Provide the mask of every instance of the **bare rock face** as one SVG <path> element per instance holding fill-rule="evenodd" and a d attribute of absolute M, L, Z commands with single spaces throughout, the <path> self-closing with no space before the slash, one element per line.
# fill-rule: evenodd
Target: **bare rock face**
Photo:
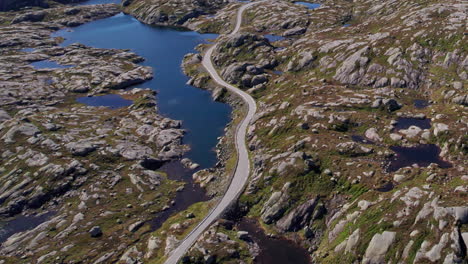
<path fill-rule="evenodd" d="M 367 56 L 371 48 L 367 46 L 354 53 L 345 60 L 343 61 L 342 65 L 338 68 L 334 77 L 337 80 L 343 83 L 351 84 L 355 84 L 359 83 L 361 79 L 364 75 L 366 71 L 366 67 L 369 61 L 369 57 L 365 57 Z"/>
<path fill-rule="evenodd" d="M 85 156 L 94 151 L 95 149 L 96 151 L 96 146 L 91 142 L 86 141 L 82 141 L 80 142 L 72 142 L 67 144 L 66 147 L 73 155 L 80 156 Z"/>
<path fill-rule="evenodd" d="M 306 226 L 309 222 L 313 214 L 315 208 L 318 202 L 318 198 L 314 198 L 300 205 L 278 221 L 276 225 L 279 229 L 285 232 L 290 231 L 296 231 L 301 229 Z"/>
<path fill-rule="evenodd" d="M 313 55 L 312 52 L 301 52 L 298 56 L 294 57 L 288 64 L 286 70 L 288 71 L 297 72 L 302 70 L 311 65 L 313 61 L 317 60 L 317 56 Z"/>
<path fill-rule="evenodd" d="M 379 264 L 385 262 L 385 255 L 390 247 L 391 247 L 394 241 L 396 236 L 395 232 L 384 231 L 382 234 L 375 234 L 369 244 L 365 253 L 363 261 L 364 264 Z"/>
<path fill-rule="evenodd" d="M 11 116 L 5 111 L 0 109 L 0 122 L 1 122 L 11 119 Z"/>
<path fill-rule="evenodd" d="M 136 144 L 128 143 L 122 143 L 118 145 L 117 146 L 117 151 L 118 149 L 120 155 L 125 158 L 131 160 L 142 160 L 146 158 L 149 158 L 152 154 L 153 156 L 153 150 L 149 147 Z"/>
<path fill-rule="evenodd" d="M 288 198 L 289 200 L 288 190 L 290 186 L 290 183 L 286 183 L 282 188 L 281 192 L 274 192 L 270 197 L 263 207 L 261 211 L 262 215 L 261 217 L 263 221 L 267 224 L 269 224 L 275 221 L 281 217 L 286 210 L 288 205 Z"/>

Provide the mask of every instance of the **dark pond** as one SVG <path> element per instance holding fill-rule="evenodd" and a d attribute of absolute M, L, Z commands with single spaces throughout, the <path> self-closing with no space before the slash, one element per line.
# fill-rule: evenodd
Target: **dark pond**
<path fill-rule="evenodd" d="M 294 3 L 299 5 L 303 5 L 309 8 L 310 9 L 315 9 L 321 6 L 322 5 L 317 3 L 301 2 L 294 2 Z"/>
<path fill-rule="evenodd" d="M 157 213 L 156 217 L 149 222 L 151 226 L 152 230 L 156 230 L 161 227 L 164 222 L 171 216 L 176 213 L 182 211 L 186 209 L 191 205 L 198 202 L 205 201 L 209 200 L 204 191 L 198 184 L 195 184 L 192 178 L 194 171 L 183 167 L 179 161 L 175 161 L 166 164 L 161 167 L 160 171 L 166 172 L 171 180 L 182 181 L 186 182 L 184 190 L 180 192 L 178 192 L 175 200 L 175 204 L 165 211 Z"/>
<path fill-rule="evenodd" d="M 452 165 L 448 162 L 441 159 L 440 154 L 440 148 L 433 144 L 423 144 L 415 147 L 403 147 L 399 146 L 389 147 L 397 154 L 394 158 L 390 160 L 388 170 L 392 172 L 396 171 L 401 168 L 417 164 L 421 167 L 427 167 L 429 164 L 434 163 L 438 164 L 442 168 L 450 168 Z"/>
<path fill-rule="evenodd" d="M 84 97 L 77 98 L 77 102 L 91 106 L 104 106 L 112 109 L 116 109 L 128 106 L 130 106 L 133 102 L 132 100 L 128 100 L 123 98 L 119 95 L 115 94 L 109 94 L 107 95 L 100 96 L 86 97 L 88 96 Z"/>
<path fill-rule="evenodd" d="M 51 218 L 54 214 L 54 212 L 49 212 L 44 214 L 33 216 L 29 216 L 19 215 L 14 218 L 10 220 L 4 221 L 0 221 L 0 243 L 4 242 L 11 236 L 16 233 L 26 231 L 34 228 Z"/>
<path fill-rule="evenodd" d="M 48 60 L 44 60 L 42 61 L 37 61 L 30 64 L 31 65 L 37 69 L 55 69 L 70 68 L 74 66 L 70 65 L 63 65 L 56 63 L 58 62 Z"/>
<path fill-rule="evenodd" d="M 415 107 L 415 108 L 419 109 L 423 109 L 429 106 L 430 105 L 428 101 L 426 100 L 417 99 L 413 101 L 413 103 Z"/>
<path fill-rule="evenodd" d="M 267 34 L 263 36 L 265 37 L 265 38 L 269 40 L 269 42 L 273 42 L 280 41 L 284 39 L 284 37 L 276 35 L 271 34 Z"/>
<path fill-rule="evenodd" d="M 343 27 L 350 27 L 352 25 L 350 24 L 344 24 Z"/>
<path fill-rule="evenodd" d="M 401 117 L 397 119 L 397 123 L 394 127 L 395 130 L 407 129 L 411 126 L 416 126 L 422 129 L 427 129 L 431 128 L 431 123 L 430 119 L 424 118 L 425 119 L 411 118 L 405 117 Z"/>
<path fill-rule="evenodd" d="M 122 13 L 115 16 L 85 24 L 76 28 L 71 31 L 65 30 L 58 31 L 54 36 L 61 36 L 66 39 L 62 46 L 77 42 L 93 47 L 104 48 L 130 49 L 147 60 L 141 64 L 153 67 L 154 79 L 137 86 L 147 88 L 148 87 L 158 91 L 158 106 L 161 113 L 173 119 L 183 121 L 183 127 L 188 132 L 184 139 L 184 143 L 189 144 L 192 150 L 186 155 L 204 168 L 213 166 L 216 162 L 216 155 L 214 151 L 217 141 L 217 137 L 221 136 L 224 128 L 230 120 L 231 108 L 226 104 L 213 101 L 209 92 L 187 85 L 188 77 L 184 75 L 180 66 L 185 54 L 195 52 L 194 47 L 201 43 L 206 43 L 208 39 L 217 38 L 215 34 L 200 34 L 189 31 L 182 31 L 166 28 L 148 26 L 141 23 L 132 17 Z"/>
<path fill-rule="evenodd" d="M 261 264 L 304 264 L 311 263 L 310 257 L 306 249 L 301 247 L 292 241 L 280 238 L 272 238 L 267 236 L 254 219 L 243 218 L 239 224 L 238 229 L 243 231 L 247 231 L 252 240 L 258 244 L 260 248 L 259 256 L 255 259 L 254 263 Z"/>

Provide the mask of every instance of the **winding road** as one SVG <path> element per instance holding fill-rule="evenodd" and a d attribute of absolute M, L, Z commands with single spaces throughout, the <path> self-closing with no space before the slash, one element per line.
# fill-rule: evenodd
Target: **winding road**
<path fill-rule="evenodd" d="M 247 93 L 234 86 L 227 83 L 220 77 L 213 65 L 212 60 L 212 54 L 217 46 L 217 43 L 207 50 L 203 58 L 202 64 L 209 73 L 215 82 L 241 97 L 248 107 L 248 112 L 237 128 L 235 136 L 235 142 L 238 158 L 237 164 L 233 178 L 227 191 L 222 198 L 210 212 L 187 236 L 180 244 L 177 248 L 172 251 L 165 262 L 165 264 L 176 264 L 184 255 L 196 241 L 201 234 L 225 211 L 232 202 L 236 200 L 241 193 L 249 177 L 250 171 L 250 163 L 246 141 L 246 134 L 247 128 L 257 110 L 256 101 Z M 253 5 L 266 1 L 266 0 L 252 2 L 244 5 L 237 11 L 236 26 L 230 35 L 234 35 L 240 30 L 242 22 L 242 15 L 246 9 Z"/>

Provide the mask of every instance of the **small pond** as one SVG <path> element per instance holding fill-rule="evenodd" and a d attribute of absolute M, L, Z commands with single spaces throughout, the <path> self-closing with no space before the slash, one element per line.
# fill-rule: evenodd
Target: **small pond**
<path fill-rule="evenodd" d="M 427 100 L 417 99 L 413 101 L 413 103 L 415 107 L 415 108 L 419 109 L 423 109 L 429 106 L 430 105 L 428 101 Z"/>
<path fill-rule="evenodd" d="M 413 147 L 408 147 L 394 146 L 389 148 L 397 154 L 389 161 L 389 165 L 388 170 L 392 172 L 396 171 L 401 168 L 417 164 L 421 167 L 426 167 L 432 163 L 436 163 L 442 168 L 451 168 L 452 164 L 440 158 L 440 148 L 433 144 L 424 144 Z"/>
<path fill-rule="evenodd" d="M 36 50 L 33 48 L 25 48 L 20 50 L 22 52 L 32 52 Z"/>
<path fill-rule="evenodd" d="M 29 216 L 19 215 L 14 218 L 10 220 L 4 221 L 0 221 L 0 243 L 5 242 L 8 238 L 16 233 L 26 231 L 34 228 L 48 220 L 54 215 L 54 212 L 49 212 L 39 215 L 35 215 Z"/>
<path fill-rule="evenodd" d="M 265 38 L 269 40 L 269 42 L 273 42 L 280 41 L 284 39 L 286 39 L 282 36 L 270 34 L 267 34 L 263 36 L 265 37 Z"/>
<path fill-rule="evenodd" d="M 247 218 L 243 218 L 239 224 L 238 229 L 243 231 L 247 231 L 251 239 L 258 244 L 260 248 L 260 253 L 253 263 L 262 264 L 304 264 L 311 263 L 310 257 L 306 249 L 301 247 L 292 241 L 281 238 L 272 238 L 266 235 L 262 229 L 257 224 L 256 220 Z"/>
<path fill-rule="evenodd" d="M 312 10 L 317 8 L 321 6 L 322 5 L 317 3 L 301 2 L 293 2 L 296 4 L 306 6 L 307 8 Z"/>
<path fill-rule="evenodd" d="M 430 129 L 431 127 L 431 123 L 430 119 L 424 118 L 425 119 L 413 118 L 405 117 L 401 117 L 397 119 L 397 123 L 394 127 L 395 130 L 407 129 L 411 126 L 416 126 L 422 129 Z"/>
<path fill-rule="evenodd" d="M 102 106 L 107 107 L 112 109 L 116 109 L 129 106 L 132 105 L 133 101 L 122 98 L 120 95 L 114 94 L 110 94 L 101 96 L 86 97 L 81 97 L 76 99 L 77 102 L 88 105 L 89 106 Z"/>

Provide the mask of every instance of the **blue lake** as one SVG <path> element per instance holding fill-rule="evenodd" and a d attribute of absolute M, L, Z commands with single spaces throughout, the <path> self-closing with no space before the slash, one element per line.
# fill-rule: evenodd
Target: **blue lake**
<path fill-rule="evenodd" d="M 321 6 L 322 5 L 317 3 L 301 2 L 293 2 L 296 4 L 305 6 L 309 8 L 310 9 L 315 9 Z"/>
<path fill-rule="evenodd" d="M 31 65 L 37 69 L 57 69 L 70 68 L 74 66 L 70 65 L 63 65 L 56 63 L 58 62 L 48 60 L 44 60 L 42 61 L 37 61 L 30 64 Z"/>
<path fill-rule="evenodd" d="M 25 48 L 20 50 L 22 52 L 32 52 L 36 50 L 33 48 Z"/>
<path fill-rule="evenodd" d="M 123 98 L 119 95 L 113 94 L 109 94 L 107 95 L 100 96 L 86 97 L 88 96 L 84 97 L 77 98 L 77 102 L 91 106 L 102 106 L 107 107 L 112 109 L 116 109 L 128 106 L 130 106 L 133 102 L 132 100 L 128 100 Z"/>
<path fill-rule="evenodd" d="M 63 45 L 67 45 L 78 42 L 92 47 L 105 48 L 130 49 L 147 60 L 140 64 L 153 67 L 154 79 L 137 86 L 144 88 L 150 88 L 158 91 L 158 105 L 160 113 L 173 119 L 183 121 L 183 127 L 188 132 L 184 139 L 184 143 L 189 144 L 192 150 L 186 156 L 200 164 L 202 168 L 212 167 L 217 161 L 214 149 L 217 143 L 217 137 L 222 136 L 224 128 L 230 120 L 231 109 L 229 105 L 213 101 L 209 92 L 187 85 L 188 77 L 183 74 L 181 66 L 184 55 L 191 52 L 195 52 L 194 47 L 218 36 L 214 34 L 200 34 L 190 31 L 180 31 L 168 28 L 154 27 L 143 24 L 132 17 L 122 14 L 93 22 L 74 28 L 71 32 L 64 30 L 56 32 L 53 36 L 61 36 L 65 38 Z"/>

